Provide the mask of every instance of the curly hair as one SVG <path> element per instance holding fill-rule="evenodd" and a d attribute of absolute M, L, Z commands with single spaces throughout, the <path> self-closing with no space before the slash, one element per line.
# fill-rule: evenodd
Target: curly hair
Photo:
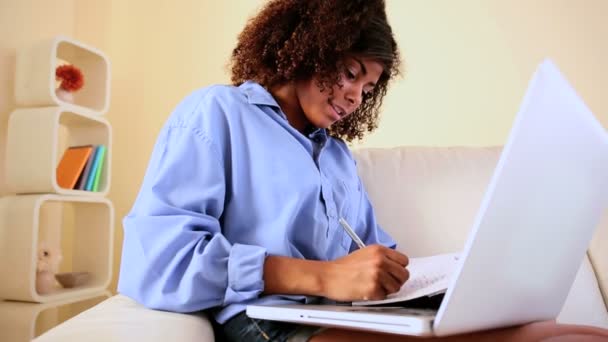
<path fill-rule="evenodd" d="M 230 59 L 231 80 L 234 85 L 239 85 L 248 80 L 256 81 L 268 89 L 295 80 L 306 80 L 314 78 L 321 90 L 330 89 L 335 85 L 341 86 L 340 81 L 345 58 L 351 56 L 368 57 L 383 64 L 383 71 L 373 91 L 365 96 L 360 107 L 350 115 L 335 123 L 328 129 L 330 135 L 350 142 L 356 139 L 362 139 L 366 132 L 371 132 L 378 127 L 379 108 L 386 93 L 389 80 L 399 74 L 400 58 L 396 42 L 386 16 L 384 0 L 273 0 L 266 4 L 256 16 L 250 19 L 239 37 Z"/>

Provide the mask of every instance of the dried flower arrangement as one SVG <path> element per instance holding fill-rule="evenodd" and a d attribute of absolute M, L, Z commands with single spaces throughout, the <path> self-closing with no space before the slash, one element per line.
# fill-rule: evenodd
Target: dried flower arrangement
<path fill-rule="evenodd" d="M 84 86 L 84 77 L 81 71 L 76 66 L 69 64 L 65 64 L 57 67 L 55 71 L 56 80 L 61 82 L 57 88 L 56 93 L 57 97 L 64 101 L 72 103 L 73 101 L 73 97 L 72 93 L 77 91 Z"/>

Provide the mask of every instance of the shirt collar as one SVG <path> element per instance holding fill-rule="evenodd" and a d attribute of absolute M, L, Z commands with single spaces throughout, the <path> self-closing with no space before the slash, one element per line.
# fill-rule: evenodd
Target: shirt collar
<path fill-rule="evenodd" d="M 328 138 L 327 129 L 312 127 L 306 130 L 306 136 L 310 139 L 318 143 L 324 143 L 327 139 Z"/>
<path fill-rule="evenodd" d="M 279 110 L 277 112 L 283 119 L 287 120 L 286 116 L 281 110 L 279 105 L 272 95 L 261 85 L 255 81 L 248 80 L 241 84 L 239 87 L 243 92 L 247 98 L 249 103 L 255 105 L 264 105 L 274 107 Z M 306 131 L 306 136 L 310 139 L 316 142 L 325 142 L 328 137 L 326 129 L 312 127 Z"/>
<path fill-rule="evenodd" d="M 263 86 L 258 83 L 249 80 L 240 85 L 239 87 L 243 92 L 246 96 L 250 104 L 259 105 L 265 105 L 275 107 L 280 109 L 279 105 L 274 98 Z"/>

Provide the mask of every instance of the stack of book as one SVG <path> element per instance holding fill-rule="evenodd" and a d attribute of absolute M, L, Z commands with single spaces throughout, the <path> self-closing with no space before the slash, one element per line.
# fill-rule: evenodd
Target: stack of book
<path fill-rule="evenodd" d="M 56 171 L 57 184 L 62 188 L 97 192 L 99 187 L 99 182 L 103 168 L 106 149 L 106 145 L 84 145 L 82 146 L 73 146 L 66 149 Z"/>

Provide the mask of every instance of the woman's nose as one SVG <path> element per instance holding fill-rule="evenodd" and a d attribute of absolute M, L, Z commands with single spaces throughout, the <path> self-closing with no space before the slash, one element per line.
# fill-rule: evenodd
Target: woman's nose
<path fill-rule="evenodd" d="M 361 104 L 362 98 L 361 90 L 355 85 L 351 85 L 346 89 L 345 90 L 345 98 L 350 106 L 353 108 L 349 108 L 349 112 L 351 112 L 355 110 Z"/>

